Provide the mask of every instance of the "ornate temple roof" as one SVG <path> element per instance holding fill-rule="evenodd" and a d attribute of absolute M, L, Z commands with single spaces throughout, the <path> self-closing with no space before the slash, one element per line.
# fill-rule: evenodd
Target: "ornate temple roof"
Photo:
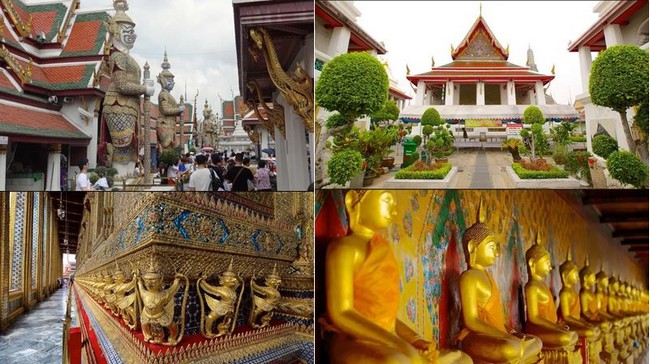
<path fill-rule="evenodd" d="M 0 101 L 0 134 L 10 136 L 14 141 L 29 142 L 33 142 L 38 139 L 46 137 L 50 143 L 59 143 L 85 145 L 90 141 L 91 137 L 83 133 L 61 114 L 55 111 L 46 110 L 3 101 Z"/>
<path fill-rule="evenodd" d="M 0 125 L 0 133 L 5 134 L 19 134 L 32 139 L 37 138 L 62 140 L 83 141 L 86 145 L 90 138 L 71 125 L 69 120 L 60 113 L 64 97 L 77 96 L 102 97 L 108 84 L 107 78 L 101 75 L 100 69 L 105 57 L 104 48 L 107 32 L 105 23 L 110 17 L 105 11 L 79 12 L 79 0 L 69 2 L 59 1 L 29 5 L 20 0 L 7 0 L 0 3 L 4 16 L 0 18 L 0 99 L 9 100 L 18 104 L 10 107 L 4 105 Z M 18 136 L 12 140 L 21 140 Z"/>
<path fill-rule="evenodd" d="M 452 62 L 439 67 L 432 67 L 431 71 L 415 75 L 410 75 L 406 77 L 414 86 L 421 80 L 432 83 L 443 83 L 448 81 L 474 83 L 479 81 L 506 82 L 510 80 L 528 82 L 541 81 L 545 84 L 554 79 L 554 75 L 546 75 L 532 70 L 527 67 L 518 65 L 508 62 L 509 50 L 503 48 L 491 31 L 483 17 L 479 15 L 467 34 L 456 48 L 452 48 L 451 52 Z"/>

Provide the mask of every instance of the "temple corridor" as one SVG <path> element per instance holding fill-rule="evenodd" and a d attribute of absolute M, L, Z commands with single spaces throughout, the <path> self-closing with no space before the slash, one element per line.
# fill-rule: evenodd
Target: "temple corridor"
<path fill-rule="evenodd" d="M 4 333 L 0 335 L 0 362 L 7 364 L 16 363 L 60 363 L 62 359 L 62 327 L 65 314 L 67 297 L 67 289 L 64 287 L 54 292 L 50 297 L 34 306 L 30 311 L 18 317 Z M 74 301 L 71 307 L 72 327 L 78 326 Z"/>

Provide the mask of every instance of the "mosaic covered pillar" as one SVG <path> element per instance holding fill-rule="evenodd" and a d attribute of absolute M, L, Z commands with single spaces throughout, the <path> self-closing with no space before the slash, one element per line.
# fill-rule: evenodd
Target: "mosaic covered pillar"
<path fill-rule="evenodd" d="M 10 269 L 9 262 L 10 255 L 9 246 L 9 229 L 1 229 L 0 232 L 0 331 L 4 331 L 8 326 L 9 304 L 8 300 L 9 296 L 9 273 Z M 9 192 L 0 192 L 0 226 L 9 226 Z"/>
<path fill-rule="evenodd" d="M 7 147 L 9 147 L 5 144 L 0 144 L 0 191 L 5 191 L 6 189 L 6 173 L 7 167 L 6 163 Z"/>

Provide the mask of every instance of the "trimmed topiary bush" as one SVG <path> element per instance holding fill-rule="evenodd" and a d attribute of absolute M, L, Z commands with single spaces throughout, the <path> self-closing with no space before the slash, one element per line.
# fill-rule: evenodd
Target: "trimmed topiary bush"
<path fill-rule="evenodd" d="M 432 170 L 427 170 L 415 171 L 413 165 L 399 171 L 395 175 L 395 179 L 444 179 L 452 168 L 452 165 L 449 163 L 442 163 L 439 168 Z"/>
<path fill-rule="evenodd" d="M 593 138 L 592 143 L 592 147 L 594 154 L 595 154 L 607 160 L 610 154 L 618 150 L 618 144 L 616 140 L 612 137 L 608 135 L 602 134 Z"/>
<path fill-rule="evenodd" d="M 571 142 L 577 143 L 581 142 L 585 142 L 587 141 L 585 136 L 571 136 L 570 138 Z"/>
<path fill-rule="evenodd" d="M 648 184 L 648 167 L 636 156 L 630 152 L 621 150 L 622 151 L 616 151 L 610 154 L 606 162 L 607 168 L 612 177 L 624 184 L 628 184 L 633 186 L 636 188 L 645 188 Z"/>
<path fill-rule="evenodd" d="M 648 152 L 645 146 L 638 148 L 634 142 L 626 114 L 628 108 L 647 102 L 649 86 L 649 53 L 633 45 L 617 45 L 608 48 L 600 53 L 592 63 L 589 84 L 589 91 L 593 104 L 611 108 L 619 114 L 628 146 L 633 153 L 638 151 L 646 164 L 648 161 Z"/>
<path fill-rule="evenodd" d="M 346 149 L 333 155 L 327 163 L 327 172 L 331 182 L 341 185 L 344 185 L 353 178 L 362 172 L 363 157 L 359 151 L 351 149 Z"/>
<path fill-rule="evenodd" d="M 428 108 L 423 114 L 422 118 L 421 119 L 421 123 L 423 126 L 428 125 L 434 126 L 438 126 L 443 124 L 443 120 L 442 120 L 438 111 L 434 108 Z"/>
<path fill-rule="evenodd" d="M 563 178 L 567 178 L 568 174 L 566 171 L 562 170 L 555 166 L 550 166 L 550 169 L 548 171 L 540 170 L 529 170 L 522 167 L 520 163 L 513 163 L 512 167 L 515 173 L 522 179 L 540 179 Z"/>
<path fill-rule="evenodd" d="M 365 52 L 353 52 L 339 55 L 325 64 L 315 88 L 315 97 L 318 105 L 332 111 L 338 111 L 350 121 L 362 115 L 369 115 L 381 109 L 388 98 L 388 77 L 384 67 L 378 59 Z"/>
<path fill-rule="evenodd" d="M 415 135 L 412 139 L 412 141 L 416 143 L 417 146 L 420 146 L 422 142 L 422 137 L 419 135 Z"/>
<path fill-rule="evenodd" d="M 539 139 L 539 133 L 535 133 L 535 125 L 539 125 L 541 127 L 546 121 L 546 120 L 540 108 L 534 105 L 526 107 L 523 114 L 522 121 L 525 124 L 530 124 L 532 133 L 532 158 L 535 159 L 536 157 L 536 149 L 539 143 L 545 145 L 546 141 L 537 142 L 536 139 Z M 522 137 L 524 137 L 522 133 Z"/>
<path fill-rule="evenodd" d="M 648 122 L 649 114 L 648 99 L 642 103 L 636 113 L 634 121 L 635 123 L 644 134 L 644 139 L 648 139 Z"/>

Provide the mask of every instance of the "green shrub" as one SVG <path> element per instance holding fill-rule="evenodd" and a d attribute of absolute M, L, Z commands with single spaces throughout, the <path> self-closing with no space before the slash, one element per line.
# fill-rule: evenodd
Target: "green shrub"
<path fill-rule="evenodd" d="M 99 179 L 100 178 L 98 174 L 94 172 L 90 172 L 89 174 L 88 172 L 88 177 L 91 185 L 94 185 Z"/>
<path fill-rule="evenodd" d="M 428 108 L 423 114 L 421 120 L 421 125 L 425 126 L 428 125 L 433 126 L 437 126 L 442 125 L 443 121 L 440 116 L 439 112 L 434 108 Z"/>
<path fill-rule="evenodd" d="M 592 147 L 594 154 L 595 154 L 607 160 L 610 154 L 618 150 L 618 144 L 616 140 L 612 137 L 608 135 L 602 134 L 593 138 L 592 143 Z"/>
<path fill-rule="evenodd" d="M 635 123 L 644 134 L 644 139 L 648 139 L 648 125 L 649 113 L 648 100 L 645 100 L 640 106 L 636 113 L 634 120 Z"/>
<path fill-rule="evenodd" d="M 570 138 L 571 142 L 577 143 L 581 142 L 585 142 L 587 141 L 585 136 L 571 136 Z"/>
<path fill-rule="evenodd" d="M 331 182 L 341 185 L 344 185 L 353 178 L 361 173 L 362 169 L 363 158 L 360 152 L 352 149 L 347 149 L 342 151 L 335 153 L 327 163 L 327 172 Z"/>
<path fill-rule="evenodd" d="M 387 73 L 379 60 L 366 52 L 354 52 L 339 55 L 325 64 L 315 88 L 315 97 L 317 104 L 328 110 L 337 111 L 348 119 L 352 120 L 362 115 L 369 115 L 381 109 L 384 105 L 388 97 L 389 82 Z"/>
<path fill-rule="evenodd" d="M 573 151 L 568 153 L 566 157 L 566 161 L 564 165 L 564 169 L 569 173 L 574 174 L 587 181 L 591 184 L 591 174 L 589 170 L 589 157 L 591 157 L 591 153 L 584 151 Z"/>
<path fill-rule="evenodd" d="M 513 163 L 512 167 L 515 173 L 522 179 L 540 179 L 563 178 L 567 178 L 568 174 L 566 171 L 562 170 L 555 166 L 551 166 L 551 169 L 548 171 L 538 171 L 528 170 L 522 167 L 520 163 Z"/>
<path fill-rule="evenodd" d="M 568 153 L 565 147 L 563 147 L 556 145 L 553 152 L 552 157 L 554 162 L 558 165 L 564 165 L 566 162 L 567 157 Z"/>
<path fill-rule="evenodd" d="M 410 166 L 397 172 L 395 175 L 395 179 L 444 179 L 450 171 L 452 167 L 451 163 L 443 163 L 441 167 L 435 170 L 427 171 L 412 171 Z"/>
<path fill-rule="evenodd" d="M 637 188 L 642 188 L 648 185 L 648 168 L 638 157 L 627 151 L 618 151 L 611 153 L 607 159 L 607 168 L 612 177 L 618 180 L 622 183 L 631 185 Z"/>
<path fill-rule="evenodd" d="M 413 137 L 412 140 L 414 142 L 418 145 L 416 146 L 420 146 L 422 142 L 422 137 L 419 135 L 417 135 Z"/>

